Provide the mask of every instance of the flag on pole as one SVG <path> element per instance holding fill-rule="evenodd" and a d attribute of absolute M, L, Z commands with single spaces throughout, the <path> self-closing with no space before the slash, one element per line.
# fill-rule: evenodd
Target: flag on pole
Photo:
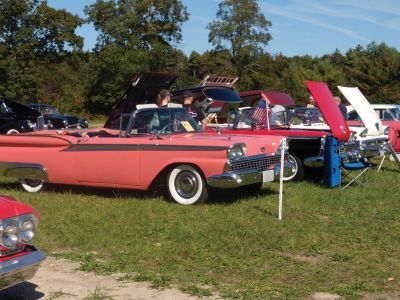
<path fill-rule="evenodd" d="M 253 119 L 259 124 L 266 124 L 267 118 L 268 120 L 268 115 L 267 102 L 263 99 L 262 98 L 259 102 L 257 107 L 253 113 Z"/>

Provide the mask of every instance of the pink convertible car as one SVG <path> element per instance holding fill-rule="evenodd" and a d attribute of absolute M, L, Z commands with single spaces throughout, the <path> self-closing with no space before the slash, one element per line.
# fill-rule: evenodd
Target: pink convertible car
<path fill-rule="evenodd" d="M 244 187 L 258 188 L 264 183 L 273 181 L 279 173 L 281 147 L 281 136 L 261 137 L 253 137 L 242 135 L 220 135 L 200 133 L 197 124 L 186 110 L 176 105 L 160 108 L 153 104 L 139 105 L 134 112 L 118 117 L 120 130 L 102 128 L 90 131 L 67 131 L 57 132 L 43 131 L 38 133 L 0 136 L 0 175 L 19 178 L 24 189 L 30 192 L 38 192 L 43 186 L 44 182 L 62 184 L 146 190 L 156 185 L 166 185 L 171 198 L 180 204 L 193 204 L 205 201 L 209 187 L 222 189 Z"/>

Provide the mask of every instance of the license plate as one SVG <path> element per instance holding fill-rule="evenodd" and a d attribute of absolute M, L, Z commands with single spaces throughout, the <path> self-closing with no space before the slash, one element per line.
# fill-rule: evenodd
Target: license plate
<path fill-rule="evenodd" d="M 263 171 L 263 183 L 270 182 L 274 181 L 274 171 L 272 170 L 266 170 L 268 171 Z"/>

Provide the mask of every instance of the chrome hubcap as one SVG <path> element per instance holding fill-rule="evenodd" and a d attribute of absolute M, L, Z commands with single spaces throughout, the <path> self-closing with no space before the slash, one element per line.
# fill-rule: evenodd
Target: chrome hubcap
<path fill-rule="evenodd" d="M 194 196 L 198 190 L 199 185 L 196 177 L 193 173 L 186 171 L 184 171 L 177 175 L 175 182 L 176 190 L 181 197 L 186 198 L 190 198 Z"/>
<path fill-rule="evenodd" d="M 292 164 L 291 165 L 291 167 L 287 169 L 285 170 L 287 170 L 284 175 L 285 175 L 284 179 L 286 180 L 290 180 L 294 178 L 296 176 L 298 168 L 297 162 L 295 158 L 293 156 L 289 155 L 288 159 L 288 163 Z"/>

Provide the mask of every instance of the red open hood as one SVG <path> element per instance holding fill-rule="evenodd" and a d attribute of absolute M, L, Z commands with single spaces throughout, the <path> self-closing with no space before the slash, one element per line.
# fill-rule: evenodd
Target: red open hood
<path fill-rule="evenodd" d="M 319 108 L 322 113 L 332 132 L 332 133 L 339 141 L 344 142 L 348 141 L 351 134 L 350 130 L 331 93 L 326 83 L 320 82 L 306 81 L 307 87 L 317 103 Z"/>

